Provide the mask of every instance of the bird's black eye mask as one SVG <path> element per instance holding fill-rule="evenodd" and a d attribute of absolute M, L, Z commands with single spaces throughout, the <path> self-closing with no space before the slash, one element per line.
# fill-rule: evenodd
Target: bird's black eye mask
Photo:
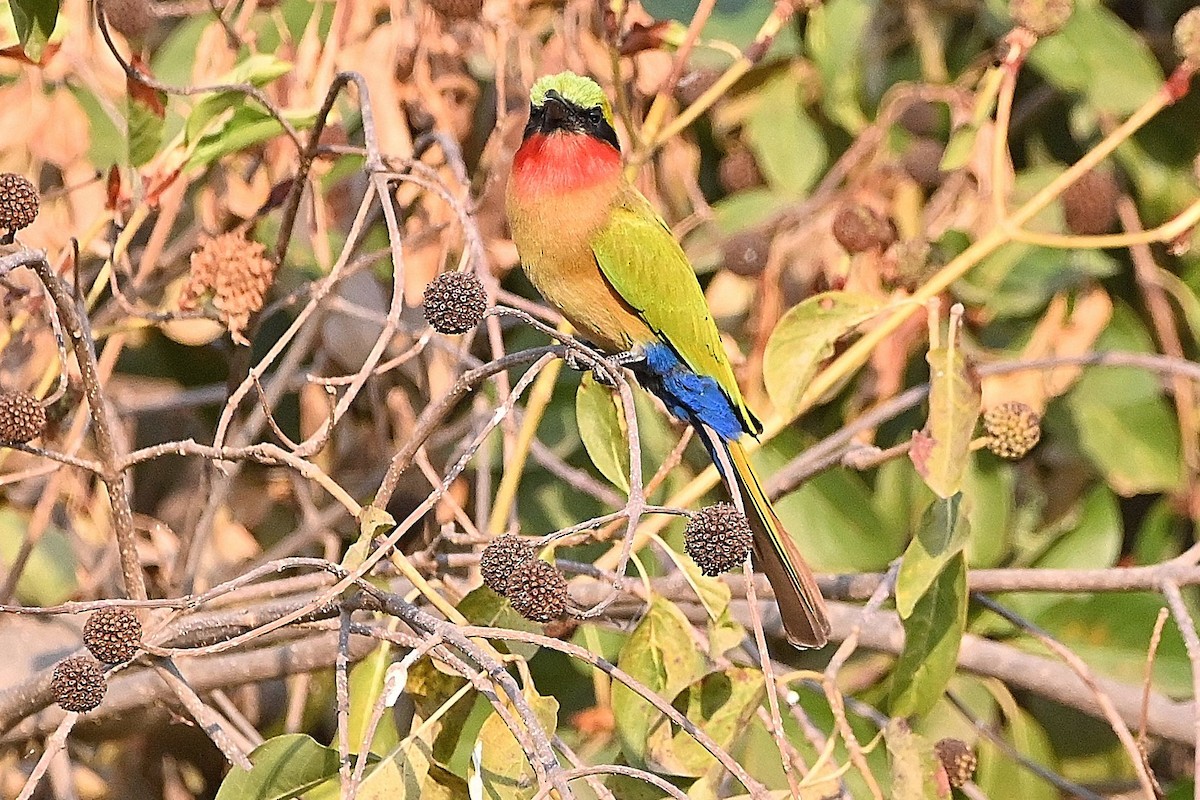
<path fill-rule="evenodd" d="M 584 134 L 604 141 L 619 151 L 620 145 L 614 128 L 608 123 L 600 106 L 584 109 L 561 97 L 557 92 L 550 91 L 541 106 L 531 105 L 529 118 L 522 137 L 526 139 L 537 133 L 548 134 L 558 131 Z"/>

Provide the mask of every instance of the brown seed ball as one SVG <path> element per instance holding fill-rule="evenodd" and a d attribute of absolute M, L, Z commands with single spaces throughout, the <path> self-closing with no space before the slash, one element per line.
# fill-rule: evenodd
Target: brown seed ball
<path fill-rule="evenodd" d="M 13 173 L 0 173 L 0 228 L 13 232 L 24 228 L 33 223 L 38 214 L 40 202 L 36 187 L 24 176 Z"/>
<path fill-rule="evenodd" d="M 947 175 L 941 168 L 941 162 L 945 149 L 942 143 L 935 139 L 922 137 L 913 141 L 902 157 L 902 164 L 906 173 L 924 189 L 933 189 L 940 185 Z"/>
<path fill-rule="evenodd" d="M 852 255 L 870 250 L 883 250 L 896 240 L 896 230 L 891 221 L 866 206 L 856 204 L 844 206 L 836 215 L 832 224 L 832 232 L 839 244 Z"/>
<path fill-rule="evenodd" d="M 1051 35 L 1060 31 L 1068 21 L 1073 10 L 1073 0 L 1011 0 L 1009 8 L 1011 16 L 1016 23 L 1040 37 Z"/>
<path fill-rule="evenodd" d="M 101 662 L 108 664 L 122 663 L 133 658 L 139 650 L 142 633 L 142 626 L 135 612 L 131 609 L 123 607 L 108 607 L 97 610 L 89 617 L 83 629 L 83 639 L 86 646 L 95 658 Z"/>
<path fill-rule="evenodd" d="M 51 684 L 51 691 L 55 701 L 63 710 L 83 713 L 91 710 L 100 705 L 106 690 L 106 685 L 102 667 L 96 660 L 88 656 L 77 656 L 62 661 L 54 669 Z"/>
<path fill-rule="evenodd" d="M 935 754 L 945 770 L 951 786 L 959 788 L 971 780 L 977 765 L 977 759 L 975 754 L 965 742 L 952 738 L 946 738 L 937 742 L 934 748 Z"/>
<path fill-rule="evenodd" d="M 129 39 L 137 40 L 144 36 L 154 24 L 156 17 L 149 0 L 103 0 L 101 7 L 109 26 Z"/>
<path fill-rule="evenodd" d="M 475 19 L 480 16 L 483 6 L 483 0 L 428 0 L 430 7 L 440 16 L 448 20 Z"/>
<path fill-rule="evenodd" d="M 424 292 L 424 313 L 427 320 L 436 331 L 445 334 L 459 334 L 467 332 L 481 321 L 487 308 L 487 299 L 482 283 L 472 272 L 449 272 L 440 275 L 428 284 Z"/>
<path fill-rule="evenodd" d="M 520 537 L 508 533 L 492 541 L 485 547 L 480 560 L 480 566 L 484 583 L 498 594 L 505 595 L 514 570 L 519 566 L 535 559 L 534 549 Z"/>
<path fill-rule="evenodd" d="M 721 71 L 705 68 L 701 68 L 690 72 L 682 76 L 676 84 L 674 91 L 674 95 L 678 102 L 685 106 L 690 105 L 700 98 L 708 89 L 712 87 L 721 76 Z"/>
<path fill-rule="evenodd" d="M 706 507 L 690 518 L 685 529 L 684 538 L 685 550 L 706 576 L 715 576 L 742 565 L 750 552 L 753 537 L 747 518 L 730 503 L 723 502 Z"/>
<path fill-rule="evenodd" d="M 747 147 L 739 145 L 732 148 L 721 161 L 718 168 L 718 178 L 723 189 L 730 194 L 763 185 L 764 180 L 754 153 Z"/>
<path fill-rule="evenodd" d="M 1111 232 L 1117 220 L 1117 201 L 1121 191 L 1113 174 L 1108 171 L 1094 170 L 1083 175 L 1063 192 L 1062 199 L 1066 226 L 1073 233 L 1080 235 L 1100 235 Z"/>
<path fill-rule="evenodd" d="M 989 437 L 987 448 L 997 455 L 1007 459 L 1019 459 L 1026 455 L 1038 442 L 1041 434 L 1040 417 L 1032 408 L 1025 403 L 1010 401 L 988 409 L 983 416 L 984 427 Z"/>
<path fill-rule="evenodd" d="M 20 390 L 0 391 L 0 441 L 24 444 L 30 442 L 44 431 L 47 421 L 46 412 L 44 408 L 33 395 Z"/>
<path fill-rule="evenodd" d="M 1187 11 L 1177 22 L 1174 29 L 1174 43 L 1178 55 L 1194 67 L 1200 68 L 1200 6 Z"/>
<path fill-rule="evenodd" d="M 507 588 L 507 596 L 513 608 L 524 617 L 533 621 L 545 623 L 561 618 L 566 614 L 567 588 L 566 579 L 556 567 L 544 561 L 535 558 L 516 567 L 511 574 Z"/>
<path fill-rule="evenodd" d="M 734 234 L 724 242 L 722 250 L 723 266 L 735 274 L 745 277 L 754 277 L 761 273 L 767 265 L 771 242 L 770 236 L 765 231 L 752 229 Z"/>
<path fill-rule="evenodd" d="M 922 100 L 918 100 L 908 104 L 897 120 L 898 124 L 906 130 L 920 137 L 934 137 L 944 128 L 944 119 L 941 104 Z"/>

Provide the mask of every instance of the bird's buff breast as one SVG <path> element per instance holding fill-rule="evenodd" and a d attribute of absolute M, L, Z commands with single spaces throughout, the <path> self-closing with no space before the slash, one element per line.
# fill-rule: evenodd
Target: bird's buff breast
<path fill-rule="evenodd" d="M 508 200 L 510 228 L 527 275 L 544 298 L 561 312 L 583 336 L 602 349 L 613 353 L 628 350 L 633 344 L 649 340 L 654 335 L 613 290 L 600 271 L 590 245 L 592 238 L 606 221 L 619 192 L 619 184 L 614 180 L 611 186 L 598 185 L 563 193 L 556 197 L 529 197 L 510 189 Z"/>

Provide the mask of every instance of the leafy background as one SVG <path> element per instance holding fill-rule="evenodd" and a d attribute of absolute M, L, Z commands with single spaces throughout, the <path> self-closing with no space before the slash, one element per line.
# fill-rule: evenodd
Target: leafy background
<path fill-rule="evenodd" d="M 302 555 L 353 569 L 388 518 L 366 514 L 393 456 L 411 442 L 424 447 L 379 503 L 395 521 L 410 518 L 464 451 L 475 457 L 402 531 L 402 556 L 380 565 L 372 581 L 451 623 L 507 629 L 520 643 L 489 635 L 525 703 L 509 702 L 582 764 L 617 766 L 605 777 L 570 782 L 578 796 L 664 797 L 641 770 L 692 796 L 945 797 L 931 743 L 952 736 L 979 754 L 969 797 L 1145 796 L 1151 773 L 1169 798 L 1194 796 L 1194 671 L 1181 630 L 1194 637 L 1199 450 L 1195 389 L 1200 273 L 1189 224 L 1160 237 L 1136 234 L 1196 213 L 1200 106 L 1170 35 L 1187 2 L 1077 2 L 1060 32 L 1022 39 L 1003 0 L 621 2 L 342 2 L 106 2 L 118 63 L 84 1 L 9 0 L 0 16 L 0 167 L 32 179 L 43 197 L 38 221 L 18 236 L 86 294 L 107 401 L 126 450 L 169 442 L 211 443 L 230 419 L 229 442 L 287 444 L 316 434 L 330 413 L 324 390 L 308 376 L 361 376 L 320 451 L 266 464 L 169 446 L 130 472 L 139 558 L 153 598 L 198 593 L 274 561 Z M 179 613 L 145 611 L 146 629 L 177 637 L 199 611 L 208 636 L 177 644 L 200 700 L 233 744 L 220 749 L 155 680 L 148 655 L 125 671 L 152 679 L 136 698 L 112 676 L 109 700 L 56 744 L 45 744 L 63 715 L 25 698 L 60 658 L 77 650 L 84 613 L 30 615 L 29 607 L 124 596 L 107 493 L 94 475 L 54 460 L 53 453 L 95 454 L 80 369 L 68 359 L 66 394 L 51 405 L 42 448 L 1 450 L 0 562 L 5 563 L 1 794 L 46 797 L 336 797 L 347 754 L 367 750 L 358 797 L 534 797 L 530 750 L 486 696 L 497 676 L 466 680 L 428 630 L 370 610 L 354 616 L 379 639 L 338 646 L 336 616 L 252 637 L 227 654 L 202 648 L 259 626 L 333 584 L 314 571 Z M 761 658 L 741 576 L 705 579 L 682 552 L 682 520 L 648 515 L 638 532 L 635 563 L 621 564 L 610 541 L 626 532 L 611 520 L 630 492 L 630 430 L 655 504 L 694 509 L 719 499 L 701 448 L 635 387 L 636 427 L 606 387 L 554 361 L 512 409 L 504 403 L 523 370 L 475 386 L 427 431 L 418 421 L 471 365 L 546 343 L 546 335 L 506 315 L 459 339 L 431 333 L 420 312 L 424 287 L 440 272 L 463 267 L 483 276 L 491 300 L 556 320 L 521 275 L 503 216 L 503 187 L 535 76 L 565 68 L 595 75 L 615 98 L 628 163 L 692 257 L 752 405 L 770 422 L 755 462 L 832 602 L 835 644 L 814 653 L 786 648 L 769 600 L 762 606 L 771 662 Z M 541 536 L 610 514 L 553 549 L 579 605 L 602 599 L 608 583 L 574 563 L 621 570 L 627 579 L 604 615 L 545 626 L 525 621 L 478 580 L 478 553 L 499 532 Z M 202 236 L 240 229 L 283 260 L 249 348 L 235 344 L 212 313 L 180 314 L 177 299 Z M 26 269 L 4 274 L 2 384 L 48 395 L 62 371 L 48 301 Z M 1015 463 L 973 446 L 979 411 L 1016 399 L 1042 414 L 1042 442 Z M 890 221 L 880 246 L 849 254 L 835 228 L 848 208 Z M 733 779 L 711 751 L 648 702 L 649 692 L 700 727 L 751 779 Z M 249 401 L 227 401 L 252 364 L 260 364 L 276 431 Z M 396 222 L 364 193 L 380 185 L 363 137 L 372 124 L 393 178 L 381 185 Z M 1096 213 L 1125 240 L 1064 239 L 1072 213 Z M 1092 153 L 1108 183 L 1072 198 L 1070 166 Z M 230 660 L 239 653 L 276 664 L 288 642 L 313 646 L 310 655 L 272 670 Z M 356 71 L 370 92 L 342 91 L 322 118 L 322 102 L 342 70 Z M 321 119 L 320 156 L 301 172 L 300 151 Z M 601 657 L 640 681 L 637 691 L 595 668 Z M 1172 619 L 1163 621 L 1165 580 L 1181 585 Z M 355 663 L 341 687 L 334 677 L 339 650 Z M 1157 111 L 1133 133 L 1118 126 L 1147 107 Z M 498 407 L 512 412 L 472 450 Z M 1053 200 L 1014 220 L 1048 186 Z M 311 464 L 354 504 L 333 499 Z M 230 768 L 230 746 L 257 766 Z M 367 363 L 380 341 L 386 369 Z"/>

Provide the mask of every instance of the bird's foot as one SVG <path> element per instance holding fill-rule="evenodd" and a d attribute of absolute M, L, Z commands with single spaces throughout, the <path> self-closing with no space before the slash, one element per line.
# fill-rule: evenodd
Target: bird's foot
<path fill-rule="evenodd" d="M 647 358 L 644 346 L 637 345 L 629 350 L 612 356 L 608 360 L 618 367 L 623 367 L 644 361 Z"/>

